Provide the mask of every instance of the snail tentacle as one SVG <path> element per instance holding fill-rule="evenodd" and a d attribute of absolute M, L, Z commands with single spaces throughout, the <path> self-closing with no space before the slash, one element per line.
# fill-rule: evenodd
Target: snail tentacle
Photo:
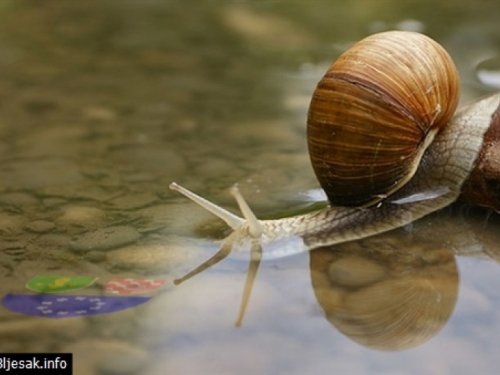
<path fill-rule="evenodd" d="M 169 186 L 170 190 L 174 190 L 179 192 L 191 200 L 212 213 L 216 216 L 223 220 L 226 224 L 234 230 L 240 227 L 245 221 L 245 220 L 235 215 L 230 212 L 198 195 L 187 189 L 179 185 L 175 182 L 171 182 Z"/>
<path fill-rule="evenodd" d="M 241 212 L 247 223 L 249 228 L 249 234 L 254 238 L 259 238 L 263 232 L 263 228 L 259 221 L 253 212 L 240 192 L 236 185 L 231 188 L 230 192 L 235 199 L 239 207 Z"/>

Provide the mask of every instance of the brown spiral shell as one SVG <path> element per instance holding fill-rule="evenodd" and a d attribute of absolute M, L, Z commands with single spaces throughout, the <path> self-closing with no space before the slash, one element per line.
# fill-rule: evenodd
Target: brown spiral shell
<path fill-rule="evenodd" d="M 370 205 L 379 201 L 403 186 L 414 174 L 425 150 L 439 130 L 451 119 L 457 107 L 460 93 L 458 72 L 450 56 L 438 43 L 423 34 L 401 31 L 390 31 L 369 36 L 351 47 L 330 67 L 314 91 L 308 114 L 308 144 L 311 161 L 317 178 L 332 204 L 343 206 Z"/>

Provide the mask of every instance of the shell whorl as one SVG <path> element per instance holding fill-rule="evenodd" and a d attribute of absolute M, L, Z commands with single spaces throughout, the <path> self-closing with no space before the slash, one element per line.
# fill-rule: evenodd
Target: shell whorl
<path fill-rule="evenodd" d="M 460 92 L 458 73 L 450 56 L 439 44 L 423 34 L 411 32 L 392 31 L 369 36 L 348 49 L 328 70 L 314 91 L 308 114 L 308 142 L 310 158 L 318 180 L 333 205 L 344 206 L 370 205 L 384 198 L 403 186 L 414 174 L 424 151 L 432 141 L 435 135 L 452 118 L 457 106 Z"/>

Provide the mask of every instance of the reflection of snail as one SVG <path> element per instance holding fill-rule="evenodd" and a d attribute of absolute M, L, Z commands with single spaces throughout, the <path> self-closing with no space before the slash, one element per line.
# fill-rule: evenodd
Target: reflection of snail
<path fill-rule="evenodd" d="M 369 238 L 355 243 L 340 244 L 333 252 L 329 247 L 311 252 L 310 261 L 312 283 L 316 297 L 324 310 L 327 319 L 341 332 L 359 344 L 375 349 L 392 351 L 406 349 L 420 345 L 434 336 L 442 328 L 449 318 L 454 308 L 458 291 L 458 272 L 453 253 L 449 250 L 430 247 L 414 246 L 412 236 L 397 236 L 393 231 L 390 238 L 378 237 Z"/>
<path fill-rule="evenodd" d="M 330 67 L 313 94 L 308 117 L 308 141 L 314 170 L 332 205 L 320 211 L 278 220 L 257 220 L 236 188 L 231 189 L 245 218 L 240 218 L 173 183 L 170 187 L 181 192 L 222 219 L 234 230 L 223 242 L 219 253 L 178 282 L 192 276 L 223 258 L 232 250 L 245 251 L 252 249 L 253 259 L 278 257 L 366 237 L 402 226 L 450 204 L 460 198 L 473 204 L 500 209 L 500 154 L 495 150 L 500 130 L 500 94 L 496 94 L 463 108 L 449 121 L 456 108 L 459 93 L 458 76 L 450 57 L 436 42 L 418 33 L 395 31 L 372 35 L 351 47 Z"/>

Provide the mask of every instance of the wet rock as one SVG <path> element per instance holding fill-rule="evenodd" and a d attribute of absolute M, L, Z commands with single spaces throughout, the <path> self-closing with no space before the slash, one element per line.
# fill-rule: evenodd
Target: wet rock
<path fill-rule="evenodd" d="M 148 273 L 164 271 L 182 263 L 192 258 L 196 252 L 195 248 L 188 245 L 184 246 L 176 244 L 165 245 L 163 244 L 145 244 L 143 245 L 135 245 L 129 246 L 107 253 L 107 261 L 111 268 L 128 270 L 141 271 Z"/>
<path fill-rule="evenodd" d="M 153 231 L 164 227 L 170 233 L 175 233 L 176 235 L 185 234 L 191 234 L 193 230 L 199 227 L 203 224 L 213 219 L 213 215 L 189 201 L 185 200 L 181 203 L 177 204 L 175 203 L 153 206 L 137 210 L 136 213 L 142 221 L 139 228 L 143 232 Z"/>
<path fill-rule="evenodd" d="M 102 210 L 98 208 L 93 207 L 79 206 L 69 206 L 63 208 L 61 216 L 57 218 L 57 223 L 61 225 L 71 225 L 78 226 L 86 228 L 95 228 L 103 225 L 104 221 L 106 217 L 106 213 Z"/>
<path fill-rule="evenodd" d="M 148 231 L 153 229 L 160 228 L 164 227 L 171 223 L 171 218 L 172 217 L 168 216 L 177 211 L 175 205 L 166 205 L 159 205 L 137 210 L 136 213 L 142 220 L 141 227 L 141 231 Z"/>
<path fill-rule="evenodd" d="M 26 229 L 32 232 L 39 233 L 44 233 L 50 231 L 55 228 L 55 224 L 51 222 L 43 220 L 36 220 L 29 223 L 25 226 Z"/>
<path fill-rule="evenodd" d="M 14 193 L 5 193 L 0 196 L 0 202 L 11 206 L 22 207 L 36 204 L 38 203 L 38 199 L 29 194 L 13 192 Z"/>
<path fill-rule="evenodd" d="M 24 216 L 0 212 L 0 232 L 14 233 L 20 231 L 23 227 L 27 221 L 27 220 Z"/>
<path fill-rule="evenodd" d="M 236 163 L 232 161 L 221 158 L 213 157 L 208 158 L 204 157 L 203 160 L 200 160 L 199 163 L 194 170 L 194 174 L 198 176 L 220 176 L 231 175 L 235 179 L 235 174 L 238 170 Z"/>
<path fill-rule="evenodd" d="M 53 155 L 55 150 L 57 150 L 57 155 L 70 157 L 78 155 L 86 143 L 82 142 L 88 131 L 88 130 L 82 127 L 74 126 L 68 126 L 67 124 L 53 125 L 46 124 L 42 127 L 32 128 L 31 131 L 25 133 L 23 137 L 19 139 L 18 147 L 22 148 L 24 156 L 36 157 L 49 155 Z"/>
<path fill-rule="evenodd" d="M 302 145 L 304 141 L 301 133 L 297 132 L 282 119 L 277 121 L 261 121 L 235 124 L 227 129 L 225 136 L 237 145 L 248 145 L 249 142 L 261 145 L 271 144 L 276 151 L 283 150 L 288 151 L 292 149 L 294 150 Z M 267 164 L 269 160 L 265 159 Z"/>
<path fill-rule="evenodd" d="M 229 28 L 246 39 L 249 43 L 257 45 L 260 48 L 265 47 L 274 49 L 305 49 L 311 42 L 312 36 L 298 24 L 292 22 L 287 18 L 276 15 L 263 12 L 256 12 L 251 9 L 242 6 L 236 5 L 227 7 L 223 15 L 223 20 Z M 272 38 L 268 37 L 272 34 Z"/>
<path fill-rule="evenodd" d="M 75 251 L 102 250 L 107 250 L 130 244 L 138 240 L 141 236 L 139 232 L 132 227 L 126 226 L 117 226 L 115 227 L 110 227 L 89 232 L 84 234 L 69 244 L 70 248 Z"/>
<path fill-rule="evenodd" d="M 78 184 L 74 184 L 51 186 L 43 189 L 42 194 L 58 198 L 73 199 L 82 199 L 100 202 L 108 201 L 122 194 L 118 189 L 105 188 L 89 183 L 86 184 L 82 183 Z"/>
<path fill-rule="evenodd" d="M 16 240 L 4 240 L 0 242 L 0 251 L 12 250 L 25 248 L 28 242 L 25 240 L 20 240 L 14 239 Z"/>
<path fill-rule="evenodd" d="M 158 199 L 156 195 L 148 192 L 149 193 L 130 194 L 113 199 L 111 202 L 115 207 L 120 209 L 127 210 L 141 208 L 154 204 Z"/>
<path fill-rule="evenodd" d="M 5 277 L 5 273 L 12 272 L 15 268 L 18 262 L 17 258 L 22 258 L 24 250 L 22 249 L 12 249 L 14 250 L 10 250 L 2 251 L 3 255 L 0 259 L 0 267 L 2 270 L 0 273 L 1 277 Z"/>
<path fill-rule="evenodd" d="M 146 171 L 154 174 L 178 176 L 186 171 L 186 163 L 179 152 L 162 144 L 150 143 L 142 144 L 125 144 L 115 147 L 111 152 L 111 158 L 117 163 L 121 165 L 125 165 L 138 171 Z"/>
<path fill-rule="evenodd" d="M 4 186 L 15 189 L 38 189 L 51 186 L 73 184 L 81 182 L 84 178 L 80 173 L 76 162 L 61 158 L 50 157 L 48 158 L 37 158 L 18 160 L 5 163 L 2 173 L 3 177 L 0 183 L 0 186 Z"/>
<path fill-rule="evenodd" d="M 68 246 L 68 245 L 71 240 L 71 239 L 68 235 L 52 233 L 45 233 L 37 238 L 37 243 L 40 245 L 54 247 L 52 246 L 60 247 L 64 247 Z"/>
<path fill-rule="evenodd" d="M 101 251 L 94 250 L 96 251 L 91 251 L 87 253 L 86 252 L 85 259 L 88 260 L 90 262 L 95 263 L 99 263 L 105 261 L 107 258 L 106 253 L 104 253 Z"/>
<path fill-rule="evenodd" d="M 151 182 L 155 180 L 156 177 L 152 175 L 149 173 L 138 172 L 136 173 L 131 173 L 123 176 L 123 182 L 134 183 Z"/>

